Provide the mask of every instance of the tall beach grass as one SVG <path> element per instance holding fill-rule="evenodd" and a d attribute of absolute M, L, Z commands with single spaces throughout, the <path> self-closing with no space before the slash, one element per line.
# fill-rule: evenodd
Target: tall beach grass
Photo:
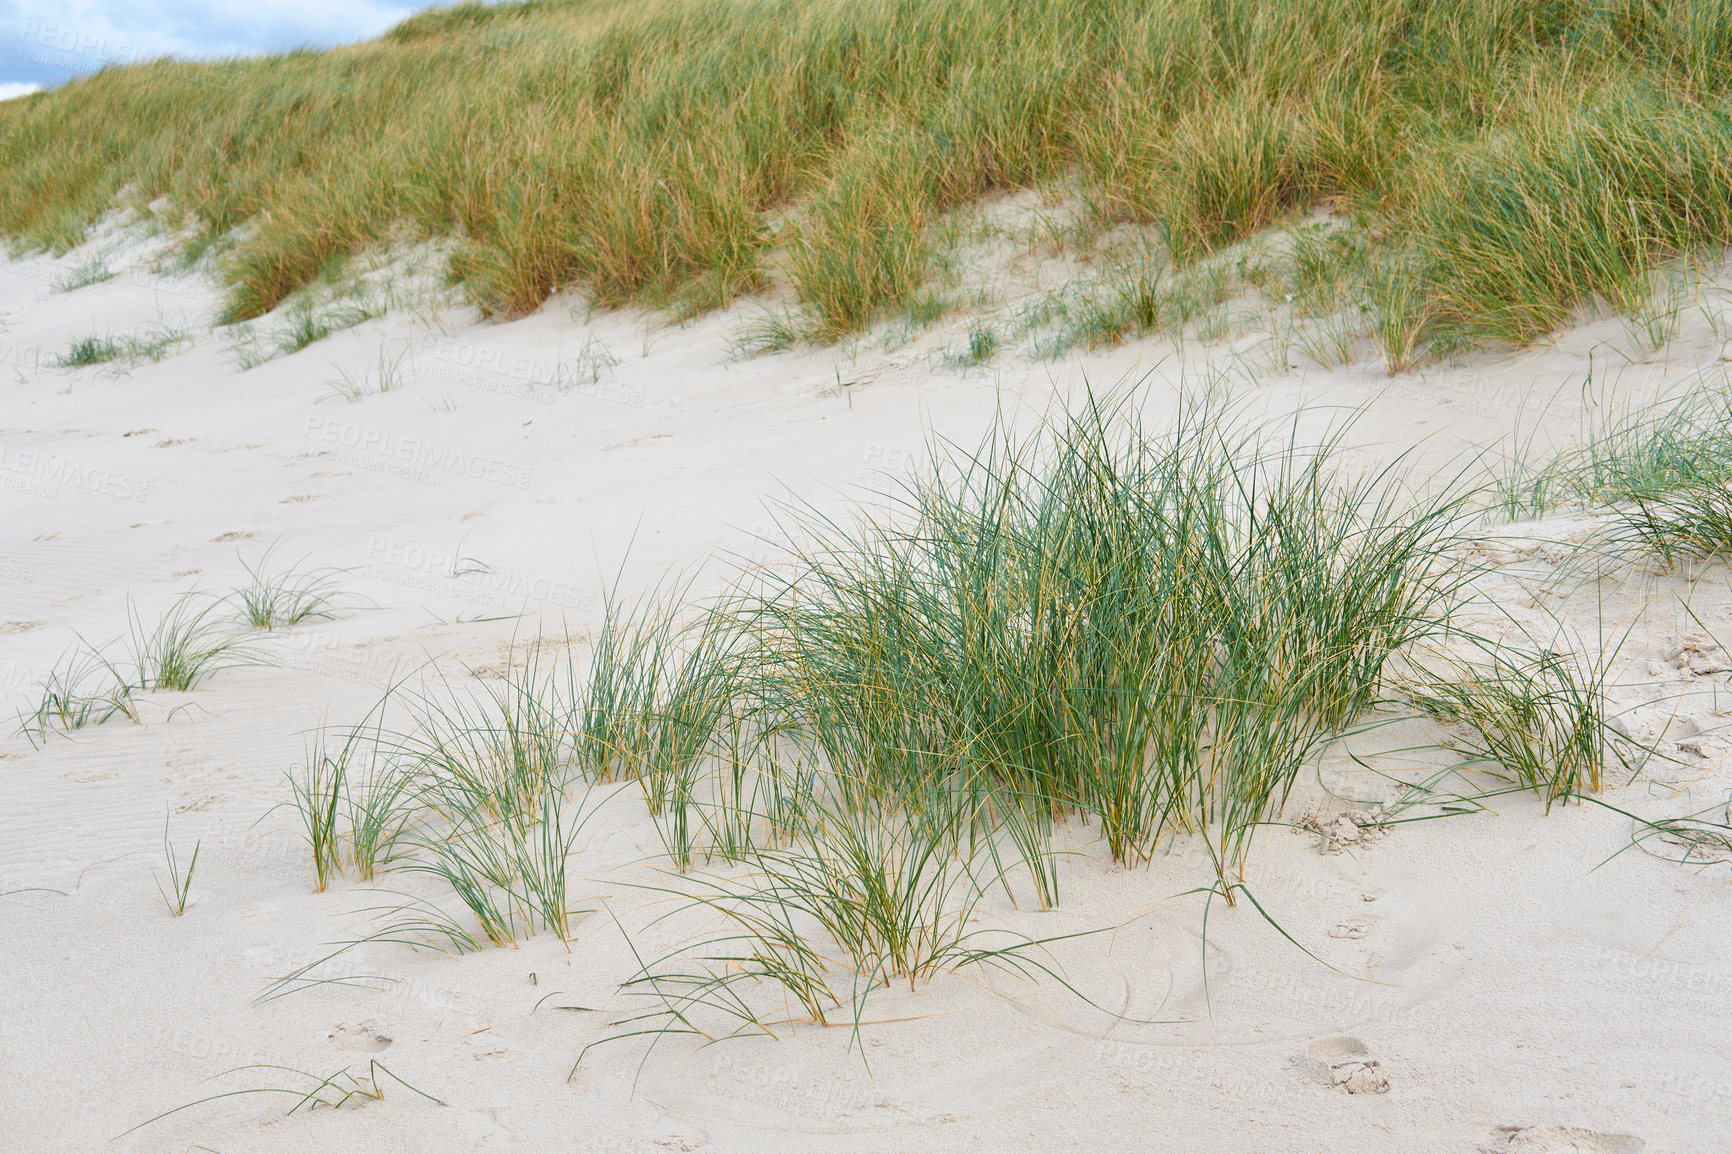
<path fill-rule="evenodd" d="M 424 236 L 447 244 L 452 275 L 487 313 L 520 315 L 567 286 L 606 306 L 640 301 L 690 315 L 775 286 L 795 297 L 801 333 L 828 340 L 916 301 L 946 243 L 941 217 L 994 191 L 1061 183 L 1082 194 L 1094 231 L 1127 221 L 1151 229 L 1169 260 L 1182 267 L 1274 223 L 1324 207 L 1366 225 L 1390 260 L 1370 283 L 1393 368 L 1431 341 L 1531 341 L 1586 307 L 1632 308 L 1655 263 L 1732 240 L 1732 125 L 1725 96 L 1732 65 L 1732 5 L 1725 0 L 1479 0 L 1443 6 L 1408 0 L 1355 0 L 1342 6 L 1242 0 L 655 0 L 641 5 L 542 0 L 430 10 L 359 46 L 199 64 L 165 59 L 105 70 L 0 107 L 0 230 L 24 245 L 68 249 L 117 204 L 185 233 L 185 256 L 210 255 L 226 287 L 227 319 L 259 317 L 359 251 Z"/>

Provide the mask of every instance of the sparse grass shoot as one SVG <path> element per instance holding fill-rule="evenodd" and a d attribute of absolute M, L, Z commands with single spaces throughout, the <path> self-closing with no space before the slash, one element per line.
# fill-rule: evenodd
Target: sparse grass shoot
<path fill-rule="evenodd" d="M 338 1109 L 348 1105 L 383 1100 L 387 1079 L 440 1107 L 446 1103 L 409 1084 L 375 1059 L 369 1062 L 364 1072 L 357 1073 L 347 1067 L 322 1077 L 302 1070 L 280 1065 L 258 1064 L 239 1067 L 218 1077 L 253 1071 L 265 1072 L 274 1081 L 288 1080 L 294 1084 L 264 1086 L 226 1091 L 175 1107 L 146 1120 L 116 1136 L 117 1140 L 175 1114 L 207 1103 L 237 1097 L 263 1094 L 285 1096 L 294 1099 L 286 1114 L 291 1115 L 301 1110 Z"/>
<path fill-rule="evenodd" d="M 394 392 L 404 383 L 403 364 L 408 355 L 406 351 L 393 359 L 386 356 L 385 347 L 381 344 L 375 364 L 354 374 L 337 365 L 338 379 L 327 383 L 327 390 L 317 400 L 341 399 L 353 404 L 369 396 Z"/>
<path fill-rule="evenodd" d="M 105 256 L 99 254 L 70 270 L 53 284 L 54 291 L 58 293 L 68 293 L 113 279 L 115 274 L 110 267 Z"/>
<path fill-rule="evenodd" d="M 800 338 L 800 330 L 797 318 L 788 312 L 767 310 L 743 323 L 730 337 L 730 352 L 735 359 L 744 359 L 789 350 L 797 344 Z"/>
<path fill-rule="evenodd" d="M 169 822 L 165 815 L 163 844 L 167 883 L 153 871 L 160 899 L 174 917 L 181 917 L 186 910 L 202 842 L 196 842 L 190 857 L 183 866 L 169 837 Z"/>

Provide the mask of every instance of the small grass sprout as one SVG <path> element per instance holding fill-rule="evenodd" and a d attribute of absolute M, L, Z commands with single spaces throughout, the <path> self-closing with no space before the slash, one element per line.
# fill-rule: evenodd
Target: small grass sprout
<path fill-rule="evenodd" d="M 311 292 L 303 292 L 283 311 L 269 337 L 270 351 L 266 352 L 254 347 L 249 354 L 251 360 L 243 363 L 243 368 L 250 368 L 273 355 L 289 356 L 333 334 L 355 327 L 382 315 L 378 307 L 357 301 L 339 300 L 322 304 L 316 301 Z"/>
<path fill-rule="evenodd" d="M 575 356 L 560 359 L 556 366 L 552 385 L 557 391 L 592 388 L 609 379 L 621 362 L 604 341 L 590 334 Z"/>
<path fill-rule="evenodd" d="M 964 347 L 959 350 L 947 353 L 945 358 L 948 363 L 959 368 L 970 368 L 984 366 L 992 360 L 1000 349 L 1000 338 L 996 330 L 990 325 L 978 322 L 968 327 Z"/>
<path fill-rule="evenodd" d="M 116 275 L 110 266 L 105 255 L 99 254 L 74 267 L 53 283 L 53 290 L 58 293 L 68 293 L 111 280 Z"/>
<path fill-rule="evenodd" d="M 153 869 L 153 878 L 156 883 L 160 899 L 173 917 L 181 917 L 185 912 L 202 842 L 195 842 L 193 851 L 183 868 L 169 836 L 169 819 L 165 816 L 163 844 L 167 883 Z"/>
<path fill-rule="evenodd" d="M 55 364 L 62 368 L 74 368 L 98 365 L 119 359 L 124 354 L 120 342 L 113 337 L 92 335 L 74 340 L 65 352 L 57 357 Z"/>
<path fill-rule="evenodd" d="M 741 360 L 791 349 L 798 343 L 801 333 L 798 318 L 786 311 L 766 310 L 742 323 L 729 338 L 730 353 L 734 359 Z"/>
<path fill-rule="evenodd" d="M 349 732 L 335 749 L 329 748 L 324 731 L 318 734 L 298 773 L 291 773 L 288 778 L 293 806 L 301 818 L 304 836 L 311 852 L 316 891 L 323 892 L 342 868 L 342 844 L 340 820 L 351 759 L 356 753 L 361 737 L 358 729 Z"/>
<path fill-rule="evenodd" d="M 332 364 L 338 374 L 337 380 L 327 383 L 327 390 L 317 400 L 340 399 L 352 404 L 360 401 L 369 396 L 390 393 L 402 387 L 404 380 L 403 365 L 408 356 L 407 350 L 394 358 L 389 358 L 382 342 L 374 364 L 363 369 L 358 373 L 353 373 L 339 365 Z"/>

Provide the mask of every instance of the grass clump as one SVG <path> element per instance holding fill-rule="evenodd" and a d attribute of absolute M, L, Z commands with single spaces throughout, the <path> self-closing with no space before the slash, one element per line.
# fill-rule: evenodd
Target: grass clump
<path fill-rule="evenodd" d="M 133 683 L 139 690 L 190 690 L 219 670 L 252 659 L 242 642 L 226 630 L 220 601 L 191 592 L 179 598 L 148 632 L 133 606 L 129 605 L 130 648 L 133 665 Z"/>
<path fill-rule="evenodd" d="M 300 817 L 318 891 L 351 866 L 363 882 L 396 868 L 439 876 L 480 925 L 479 939 L 432 906 L 417 911 L 410 926 L 399 919 L 391 932 L 418 941 L 435 932 L 462 950 L 487 942 L 504 946 L 545 928 L 566 941 L 578 911 L 569 902 L 565 862 L 591 811 L 573 799 L 575 763 L 567 690 L 554 671 L 533 657 L 500 679 L 468 689 L 441 679 L 424 691 L 404 695 L 395 685 L 358 726 L 319 731 L 299 772 L 289 776 L 290 803 Z M 385 725 L 386 710 L 400 696 L 409 721 L 400 729 Z"/>
<path fill-rule="evenodd" d="M 241 562 L 250 581 L 230 594 L 247 626 L 255 630 L 269 630 L 290 627 L 311 621 L 332 619 L 338 611 L 341 594 L 337 584 L 342 572 L 332 569 L 302 570 L 293 564 L 280 571 L 271 570 L 269 550 L 255 564 Z"/>
<path fill-rule="evenodd" d="M 1732 479 L 1718 484 L 1698 485 L 1639 500 L 1614 511 L 1624 529 L 1624 536 L 1643 551 L 1658 557 L 1664 563 L 1732 555 Z"/>
<path fill-rule="evenodd" d="M 120 716 L 138 722 L 137 695 L 154 690 L 190 690 L 220 669 L 256 659 L 226 627 L 219 600 L 191 592 L 178 597 L 153 627 L 147 629 L 132 602 L 128 602 L 129 636 L 121 641 L 96 646 L 83 639 L 44 679 L 36 706 L 20 716 L 20 732 L 37 745 L 53 730 L 68 731 L 101 724 Z M 124 643 L 126 656 L 116 660 L 109 652 Z"/>
<path fill-rule="evenodd" d="M 1628 310 L 1657 263 L 1732 241 L 1725 0 L 1428 4 L 1413 0 L 1358 0 L 1344 8 L 1183 0 L 874 0 L 663 0 L 628 8 L 548 1 L 422 12 L 373 43 L 200 65 L 167 59 L 108 69 L 0 110 L 0 230 L 31 245 L 69 249 L 114 205 L 164 205 L 190 250 L 212 251 L 227 289 L 226 320 L 243 321 L 277 310 L 347 257 L 409 236 L 448 245 L 451 274 L 486 313 L 521 315 L 568 286 L 607 306 L 643 302 L 691 315 L 780 283 L 796 297 L 802 333 L 827 341 L 919 304 L 947 251 L 946 215 L 995 191 L 1072 181 L 1098 225 L 1146 228 L 1180 268 L 1319 207 L 1363 224 L 1406 288 L 1382 287 L 1383 344 L 1393 366 L 1407 363 L 1431 341 L 1530 341 L 1597 302 Z M 296 304 L 280 348 L 301 348 L 330 327 Z"/>
<path fill-rule="evenodd" d="M 977 322 L 969 327 L 965 335 L 965 342 L 960 348 L 946 353 L 945 361 L 955 367 L 964 369 L 984 366 L 990 363 L 1001 347 L 1001 339 L 996 329 L 991 326 Z"/>
<path fill-rule="evenodd" d="M 68 732 L 123 717 L 136 722 L 138 718 L 132 681 L 103 653 L 87 645 L 82 645 L 64 657 L 44 679 L 36 705 L 28 713 L 20 712 L 19 732 L 29 738 L 33 745 L 40 745 L 53 730 Z"/>
<path fill-rule="evenodd" d="M 313 738 L 299 772 L 288 774 L 292 805 L 301 820 L 302 834 L 310 849 L 316 890 L 323 892 L 332 879 L 351 866 L 360 881 L 371 882 L 402 856 L 415 804 L 415 775 L 396 754 L 382 721 L 393 695 L 389 691 L 358 724 L 341 730 L 321 729 Z"/>
<path fill-rule="evenodd" d="M 1444 555 L 1463 511 L 1455 498 L 1408 493 L 1391 473 L 1347 478 L 1331 442 L 1306 447 L 1235 426 L 1228 413 L 1200 404 L 1163 435 L 1139 429 L 1128 406 L 1101 401 L 1025 439 L 1001 431 L 975 451 L 936 454 L 945 465 L 903 489 L 892 513 L 846 525 L 803 519 L 786 564 L 756 571 L 682 632 L 674 608 L 620 618 L 598 639 L 594 665 L 613 705 L 579 732 L 606 734 L 599 746 L 643 775 L 664 741 L 677 741 L 670 785 L 651 805 L 677 865 L 682 851 L 745 864 L 747 878 L 699 878 L 669 890 L 725 919 L 721 936 L 648 962 L 625 988 L 648 1006 L 607 1036 L 773 1032 L 777 1020 L 750 992 L 763 983 L 785 995 L 789 1015 L 820 1023 L 859 1016 L 872 989 L 982 965 L 1061 980 L 1038 941 L 979 929 L 972 917 L 986 891 L 1025 875 L 1042 907 L 1060 897 L 1054 828 L 1069 817 L 1087 819 L 1120 865 L 1149 862 L 1168 839 L 1192 839 L 1215 862 L 1217 894 L 1235 902 L 1256 830 L 1275 820 L 1302 766 L 1378 700 L 1391 657 L 1442 628 L 1464 576 Z"/>
<path fill-rule="evenodd" d="M 191 336 L 183 330 L 168 326 L 157 326 L 137 333 L 118 336 L 88 336 L 74 340 L 64 353 L 58 355 L 54 364 L 61 368 L 80 368 L 120 361 L 133 365 L 159 362 L 176 349 L 191 342 Z"/>
<path fill-rule="evenodd" d="M 750 881 L 706 878 L 667 892 L 686 909 L 719 914 L 725 928 L 716 935 L 644 964 L 621 988 L 643 1010 L 612 1022 L 611 1032 L 584 1048 L 578 1063 L 595 1047 L 639 1036 L 695 1035 L 710 1041 L 757 1034 L 773 1037 L 792 1018 L 817 1024 L 858 1023 L 873 991 L 903 980 L 913 989 L 941 973 L 995 970 L 1030 978 L 1045 975 L 1069 986 L 1043 952 L 1045 943 L 979 925 L 975 912 L 994 871 L 978 845 L 971 851 L 943 828 L 881 806 L 824 808 L 824 821 L 787 848 L 749 853 Z M 785 1003 L 773 1011 L 753 994 L 762 985 L 781 992 Z"/>
<path fill-rule="evenodd" d="M 1588 667 L 1577 656 L 1545 649 L 1530 653 L 1482 645 L 1480 654 L 1441 673 L 1432 672 L 1408 685 L 1408 696 L 1420 712 L 1451 727 L 1444 743 L 1467 756 L 1466 766 L 1510 777 L 1516 785 L 1533 791 L 1549 807 L 1555 802 L 1576 799 L 1601 789 L 1614 733 L 1606 722 L 1604 670 Z"/>
<path fill-rule="evenodd" d="M 682 635 L 670 616 L 614 620 L 598 639 L 581 732 L 597 771 L 638 777 L 679 862 L 714 835 L 713 817 L 750 798 L 775 798 L 783 817 L 757 811 L 746 846 L 802 835 L 801 810 L 828 792 L 855 806 L 892 799 L 912 815 L 937 805 L 955 827 L 988 829 L 1019 846 L 1044 901 L 1055 895 L 1046 853 L 1053 820 L 1072 813 L 1096 819 L 1116 861 L 1146 861 L 1165 836 L 1204 837 L 1224 879 L 1241 864 L 1255 830 L 1279 808 L 1304 758 L 1375 700 L 1388 656 L 1437 627 L 1460 579 L 1438 555 L 1455 530 L 1457 503 L 1406 495 L 1387 473 L 1349 482 L 1334 463 L 1333 449 L 1261 448 L 1253 436 L 1223 440 L 1218 410 L 1194 408 L 1170 436 L 1144 435 L 1120 408 L 1095 406 L 1028 445 L 1002 437 L 904 492 L 899 519 L 822 532 L 793 553 L 791 575 L 735 594 Z"/>
<path fill-rule="evenodd" d="M 118 359 L 124 354 L 120 342 L 111 337 L 90 336 L 74 340 L 68 347 L 67 351 L 59 355 L 56 361 L 57 366 L 63 368 L 86 367 L 110 362 Z"/>

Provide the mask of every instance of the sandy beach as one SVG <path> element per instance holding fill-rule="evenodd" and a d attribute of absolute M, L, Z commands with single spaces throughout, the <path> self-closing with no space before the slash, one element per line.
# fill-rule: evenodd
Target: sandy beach
<path fill-rule="evenodd" d="M 639 592 L 768 551 L 781 501 L 840 516 L 921 467 L 935 438 L 970 446 L 1001 418 L 1027 428 L 1097 388 L 1130 389 L 1148 420 L 1164 420 L 1230 346 L 1149 338 L 1107 352 L 962 369 L 944 359 L 960 329 L 943 324 L 896 348 L 877 338 L 737 360 L 728 339 L 754 305 L 676 325 L 649 313 L 595 313 L 559 298 L 528 319 L 496 324 L 449 300 L 390 313 L 244 371 L 211 323 L 217 294 L 204 280 L 149 272 L 153 243 L 106 236 L 115 278 L 67 293 L 50 287 L 89 253 L 0 264 L 0 714 L 34 709 L 41 679 L 78 642 L 106 643 L 191 590 L 224 593 L 265 556 L 341 571 L 334 617 L 247 637 L 252 659 L 186 692 L 143 692 L 133 721 L 0 741 L 1 1148 L 19 1151 L 1036 1151 L 1710 1151 L 1732 1123 L 1731 889 L 1725 859 L 1672 861 L 1613 808 L 1506 795 L 1483 811 L 1379 827 L 1371 814 L 1394 801 L 1390 780 L 1364 767 L 1418 739 L 1414 721 L 1331 746 L 1302 778 L 1245 873 L 1267 916 L 1202 898 L 1210 863 L 1179 838 L 1145 867 L 1114 866 L 1093 827 L 1063 825 L 1063 901 L 1049 912 L 995 889 L 976 916 L 1055 943 L 1048 957 L 1072 987 L 969 971 L 875 994 L 863 1022 L 704 1046 L 689 1038 L 623 1040 L 580 1054 L 622 1016 L 639 958 L 703 936 L 703 917 L 671 908 L 656 829 L 635 787 L 596 788 L 569 867 L 575 930 L 453 957 L 375 941 L 315 972 L 333 980 L 260 1001 L 277 980 L 373 929 L 378 908 L 442 892 L 427 875 L 339 878 L 317 893 L 287 786 L 320 727 L 358 722 L 393 681 L 497 679 L 542 636 L 582 657 L 613 590 Z M 1575 514 L 1485 529 L 1486 584 L 1512 621 L 1562 619 L 1580 635 L 1614 638 L 1609 695 L 1622 723 L 1667 755 L 1605 782 L 1604 803 L 1650 819 L 1722 808 L 1732 784 L 1725 655 L 1703 631 L 1732 638 L 1732 589 L 1724 562 L 1558 580 L 1594 518 Z M 1357 411 L 1350 440 L 1367 457 L 1441 472 L 1519 429 L 1565 439 L 1599 406 L 1633 402 L 1726 371 L 1712 296 L 1660 351 L 1632 352 L 1621 320 L 1587 321 L 1532 351 L 1481 353 L 1392 378 L 1366 348 L 1347 365 L 1220 375 L 1248 411 L 1318 427 Z M 156 323 L 192 334 L 160 362 L 62 370 L 52 358 L 80 336 Z M 151 1117 L 230 1090 L 300 1084 L 262 1067 L 371 1076 L 383 1097 L 291 1112 L 293 1095 L 242 1094 Z M 199 854 L 183 917 L 158 900 L 166 826 L 175 849 Z M 332 389 L 389 360 L 397 387 L 347 400 Z"/>

